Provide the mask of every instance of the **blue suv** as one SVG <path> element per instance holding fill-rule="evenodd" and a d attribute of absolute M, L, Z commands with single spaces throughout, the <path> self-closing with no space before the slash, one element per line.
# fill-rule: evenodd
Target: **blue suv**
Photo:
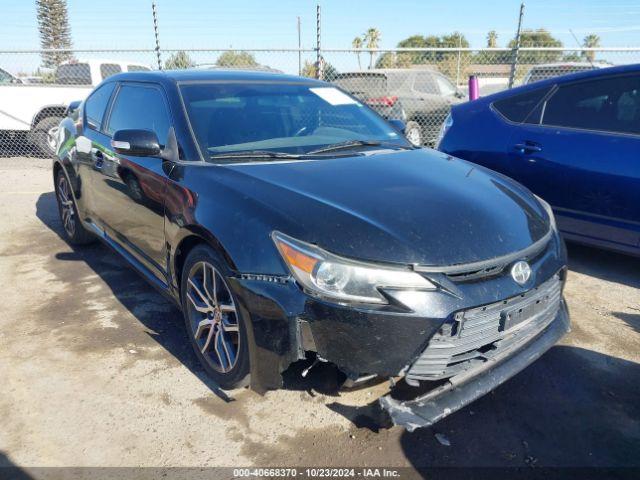
<path fill-rule="evenodd" d="M 552 205 L 560 229 L 566 239 L 634 255 L 640 255 L 640 65 L 627 65 L 584 72 L 548 79 L 454 106 L 441 131 L 440 150 L 502 173 L 519 181 Z"/>

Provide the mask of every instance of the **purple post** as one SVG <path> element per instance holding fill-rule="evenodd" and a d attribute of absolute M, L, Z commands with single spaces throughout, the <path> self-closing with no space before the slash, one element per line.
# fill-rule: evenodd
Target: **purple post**
<path fill-rule="evenodd" d="M 480 97 L 479 96 L 479 88 L 478 77 L 475 75 L 471 75 L 469 78 L 468 84 L 469 90 L 469 100 L 471 101 L 475 100 Z"/>

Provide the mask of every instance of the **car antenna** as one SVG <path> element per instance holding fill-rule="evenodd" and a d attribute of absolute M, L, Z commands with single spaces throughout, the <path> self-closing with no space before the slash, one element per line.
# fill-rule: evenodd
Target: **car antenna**
<path fill-rule="evenodd" d="M 582 46 L 576 36 L 572 30 L 573 29 L 569 29 L 569 31 L 574 39 L 578 46 L 578 47 L 582 47 Z M 588 55 L 586 57 L 590 64 L 593 69 L 595 69 L 594 63 L 593 62 Z"/>

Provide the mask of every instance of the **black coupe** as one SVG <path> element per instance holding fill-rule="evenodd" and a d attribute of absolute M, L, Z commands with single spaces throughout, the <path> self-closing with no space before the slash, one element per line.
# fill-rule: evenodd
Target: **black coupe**
<path fill-rule="evenodd" d="M 223 389 L 248 384 L 260 391 L 281 387 L 283 371 L 293 362 L 308 357 L 335 364 L 350 383 L 373 376 L 394 378 L 416 391 L 415 401 L 386 396 L 380 400 L 395 422 L 411 429 L 432 423 L 499 385 L 546 351 L 568 330 L 569 321 L 562 295 L 566 269 L 565 252 L 548 205 L 520 185 L 499 174 L 436 151 L 414 147 L 403 137 L 401 122 L 388 122 L 349 94 L 321 81 L 269 73 L 221 71 L 130 72 L 107 78 L 82 104 L 73 104 L 60 129 L 53 174 L 61 219 L 68 242 L 75 245 L 101 238 L 182 309 L 193 348 L 208 373 Z"/>

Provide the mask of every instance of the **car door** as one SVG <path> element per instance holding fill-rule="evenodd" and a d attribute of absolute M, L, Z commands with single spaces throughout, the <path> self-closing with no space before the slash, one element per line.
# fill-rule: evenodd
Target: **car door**
<path fill-rule="evenodd" d="M 164 232 L 164 195 L 171 164 L 158 157 L 142 157 L 116 153 L 109 143 L 115 131 L 127 129 L 143 129 L 155 132 L 162 147 L 166 144 L 168 131 L 171 125 L 170 111 L 162 88 L 155 84 L 126 82 L 119 85 L 106 120 L 105 141 L 95 151 L 92 188 L 95 213 L 106 234 L 123 247 L 162 281 L 166 281 L 166 252 Z"/>
<path fill-rule="evenodd" d="M 117 86 L 116 82 L 108 82 L 95 89 L 83 103 L 82 111 L 83 119 L 81 133 L 76 137 L 75 147 L 78 182 L 80 183 L 80 193 L 78 201 L 81 205 L 80 209 L 86 220 L 95 221 L 96 215 L 94 201 L 94 190 L 92 184 L 94 169 L 99 165 L 95 161 L 109 141 L 109 137 L 104 132 L 104 119 L 111 100 Z"/>
<path fill-rule="evenodd" d="M 539 109 L 539 122 L 530 124 L 523 123 L 515 129 L 508 146 L 512 175 L 550 203 L 556 212 L 561 230 L 576 239 L 606 243 L 611 247 L 625 249 L 637 247 L 640 242 L 640 110 L 640 74 L 609 76 L 562 84 L 547 98 Z"/>

